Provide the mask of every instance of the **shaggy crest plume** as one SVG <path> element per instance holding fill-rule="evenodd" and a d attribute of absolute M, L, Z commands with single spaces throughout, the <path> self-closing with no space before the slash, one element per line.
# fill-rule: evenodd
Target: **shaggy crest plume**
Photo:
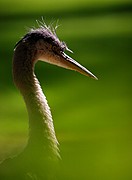
<path fill-rule="evenodd" d="M 58 20 L 55 26 L 54 27 L 52 22 L 50 25 L 46 25 L 46 24 L 43 19 L 42 17 L 42 21 L 36 20 L 38 27 L 39 28 L 31 28 L 28 32 L 15 46 L 16 47 L 19 43 L 23 42 L 27 42 L 27 41 L 32 43 L 36 43 L 39 39 L 43 39 L 47 42 L 58 47 L 61 50 L 59 51 L 64 51 L 66 50 L 72 53 L 72 52 L 67 46 L 65 42 L 59 40 L 59 39 L 56 33 L 56 29 L 57 29 L 59 25 L 58 24 Z"/>

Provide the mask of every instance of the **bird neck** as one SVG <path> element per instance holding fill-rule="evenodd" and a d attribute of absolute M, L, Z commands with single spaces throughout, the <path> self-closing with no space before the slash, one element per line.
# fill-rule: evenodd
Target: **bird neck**
<path fill-rule="evenodd" d="M 20 91 L 23 96 L 27 108 L 29 119 L 29 137 L 28 144 L 27 146 L 38 150 L 43 149 L 45 152 L 46 156 L 59 156 L 58 152 L 57 141 L 55 134 L 52 117 L 45 95 L 44 95 L 40 86 L 39 82 L 34 73 L 34 64 L 36 57 L 37 59 L 37 54 L 35 54 L 25 48 L 25 46 L 21 45 L 16 48 L 14 55 L 13 62 L 13 73 L 14 81 L 16 85 Z"/>

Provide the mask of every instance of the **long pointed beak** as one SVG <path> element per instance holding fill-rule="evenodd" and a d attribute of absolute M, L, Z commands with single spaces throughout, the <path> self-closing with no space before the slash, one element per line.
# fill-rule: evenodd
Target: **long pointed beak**
<path fill-rule="evenodd" d="M 62 53 L 60 57 L 60 59 L 58 63 L 56 64 L 59 66 L 69 69 L 76 71 L 86 76 L 88 76 L 94 79 L 98 80 L 99 79 L 88 70 L 73 59 L 66 54 L 64 53 Z"/>
<path fill-rule="evenodd" d="M 42 59 L 41 60 L 51 64 L 53 64 L 64 68 L 73 70 L 78 72 L 84 75 L 92 78 L 98 80 L 98 78 L 94 75 L 87 69 L 73 59 L 63 52 L 59 53 L 61 54 L 53 55 L 54 56 L 49 55 L 49 56 L 45 58 L 45 55 L 44 57 L 42 56 L 38 59 Z"/>

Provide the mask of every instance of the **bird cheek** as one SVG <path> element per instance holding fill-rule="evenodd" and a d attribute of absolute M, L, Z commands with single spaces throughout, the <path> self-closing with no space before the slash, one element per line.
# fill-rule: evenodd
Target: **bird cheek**
<path fill-rule="evenodd" d="M 39 49 L 38 51 L 37 49 L 37 55 L 38 59 L 43 58 L 44 58 L 44 55 L 45 53 L 43 49 Z"/>
<path fill-rule="evenodd" d="M 42 55 L 44 50 L 43 49 L 39 49 L 38 52 L 39 55 Z"/>

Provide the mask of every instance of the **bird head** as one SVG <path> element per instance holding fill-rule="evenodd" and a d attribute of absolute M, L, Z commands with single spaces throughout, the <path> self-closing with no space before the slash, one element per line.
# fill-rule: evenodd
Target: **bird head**
<path fill-rule="evenodd" d="M 16 45 L 16 46 L 21 42 L 26 44 L 31 48 L 32 46 L 35 47 L 37 56 L 34 60 L 35 62 L 39 60 L 62 67 L 68 69 L 74 70 L 82 74 L 90 77 L 94 79 L 96 79 L 98 78 L 94 75 L 88 70 L 76 61 L 67 55 L 65 52 L 66 51 L 72 52 L 67 46 L 65 42 L 61 42 L 57 36 L 55 30 L 53 29 L 52 31 L 51 27 L 45 25 L 35 29 L 31 29 Z"/>

